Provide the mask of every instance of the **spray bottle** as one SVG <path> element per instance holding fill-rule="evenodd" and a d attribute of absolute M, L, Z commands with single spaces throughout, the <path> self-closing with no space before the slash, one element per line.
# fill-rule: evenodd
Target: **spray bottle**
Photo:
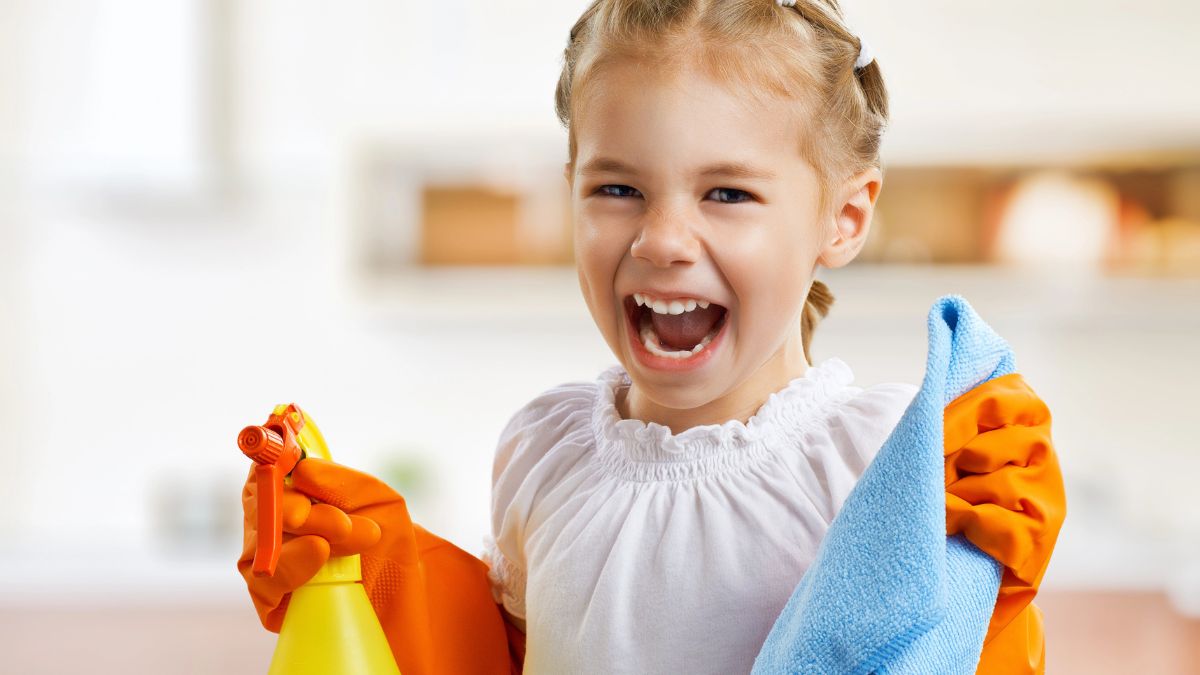
<path fill-rule="evenodd" d="M 360 555 L 330 557 L 311 580 L 292 593 L 269 671 L 269 675 L 400 675 L 385 635 L 361 583 Z M 327 460 L 331 458 L 321 433 L 310 417 L 294 404 L 277 405 L 263 426 L 246 426 L 238 435 L 238 447 L 253 461 L 258 501 L 258 540 L 252 571 L 257 576 L 274 575 L 282 544 L 282 498 L 285 483 L 290 485 L 290 473 L 299 462 L 311 455 Z"/>

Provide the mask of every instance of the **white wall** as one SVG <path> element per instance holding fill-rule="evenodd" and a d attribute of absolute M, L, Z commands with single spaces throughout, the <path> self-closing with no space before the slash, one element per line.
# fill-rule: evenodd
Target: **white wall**
<path fill-rule="evenodd" d="M 229 0 L 125 0 L 104 4 L 81 0 L 8 0 L 9 32 L 28 39 L 18 67 L 28 75 L 10 98 L 17 109 L 34 110 L 29 156 L 36 167 L 57 158 L 60 174 L 69 160 L 100 159 L 115 152 L 113 132 L 137 143 L 126 159 L 166 154 L 159 173 L 206 151 L 205 120 L 190 115 L 228 115 L 231 149 L 244 177 L 260 180 L 317 172 L 367 141 L 450 136 L 463 132 L 527 133 L 557 138 L 562 132 L 553 114 L 552 98 L 568 30 L 587 2 L 484 1 L 433 3 L 375 0 L 329 3 L 316 0 L 233 2 Z M 870 41 L 887 76 L 894 118 L 885 143 L 892 163 L 991 162 L 1077 158 L 1157 148 L 1177 151 L 1200 146 L 1200 88 L 1188 85 L 1187 71 L 1200 61 L 1200 6 L 1183 0 L 1107 3 L 1020 0 L 1004 4 L 933 1 L 899 3 L 855 0 L 844 3 L 853 22 Z M 174 89 L 176 81 L 159 75 L 223 45 L 229 45 L 227 88 L 207 93 L 204 73 L 195 76 L 199 90 Z M 156 44 L 165 51 L 153 68 L 139 66 L 140 90 L 113 75 Z M 187 51 L 188 34 L 178 34 L 179 17 L 198 16 L 198 53 Z M 132 104 L 130 120 L 143 128 L 136 134 L 121 126 L 120 101 Z M 111 45 L 123 35 L 143 36 L 122 55 Z M 200 111 L 186 107 L 198 94 Z M 129 26 L 131 15 L 146 23 Z M 159 110 L 149 118 L 139 110 Z"/>
<path fill-rule="evenodd" d="M 1023 0 L 997 5 L 983 2 L 847 0 L 845 9 L 872 44 L 885 73 L 892 99 L 893 123 L 886 140 L 888 160 L 895 163 L 996 162 L 1086 157 L 1152 148 L 1177 150 L 1200 145 L 1200 87 L 1189 86 L 1187 73 L 1200 62 L 1200 5 L 1182 0 L 1106 3 L 1065 0 L 1051 3 Z M 323 157 L 340 143 L 376 137 L 434 136 L 459 131 L 527 129 L 539 134 L 560 134 L 551 104 L 568 30 L 587 2 L 491 2 L 415 3 L 360 0 L 336 5 L 312 1 L 239 3 L 236 16 L 241 78 L 239 128 L 247 161 L 257 166 L 275 166 L 297 156 Z"/>
<path fill-rule="evenodd" d="M 1200 88 L 1192 85 L 1188 74 L 1200 63 L 1200 5 L 1184 1 L 1110 2 L 1017 0 L 998 4 L 986 2 L 851 0 L 846 3 L 873 44 L 883 66 L 894 105 L 894 122 L 888 137 L 888 157 L 903 163 L 1045 160 L 1057 157 L 1088 158 L 1153 149 L 1176 151 L 1200 147 Z"/>

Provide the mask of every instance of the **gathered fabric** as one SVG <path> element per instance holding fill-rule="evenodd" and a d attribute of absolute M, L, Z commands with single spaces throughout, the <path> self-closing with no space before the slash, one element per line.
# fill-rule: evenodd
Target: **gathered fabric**
<path fill-rule="evenodd" d="M 855 387 L 850 366 L 831 356 L 771 394 L 750 419 L 695 426 L 675 434 L 662 424 L 620 417 L 616 397 L 631 386 L 630 375 L 618 365 L 604 370 L 596 380 L 568 383 L 546 390 L 513 415 L 500 437 L 494 470 L 493 533 L 485 551 L 498 601 L 527 624 L 526 673 L 747 673 L 774 620 L 810 562 L 830 521 L 913 397 L 917 386 L 903 382 Z"/>

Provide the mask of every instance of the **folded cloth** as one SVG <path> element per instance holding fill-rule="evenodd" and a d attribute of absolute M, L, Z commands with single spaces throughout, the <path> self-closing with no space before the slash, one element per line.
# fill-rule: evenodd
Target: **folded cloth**
<path fill-rule="evenodd" d="M 944 436 L 944 416 L 950 403 L 984 383 L 1015 373 L 1015 359 L 1007 343 L 984 322 L 962 296 L 948 295 L 936 300 L 928 316 L 929 344 L 926 374 L 919 391 L 833 521 L 814 560 L 781 613 L 755 661 L 754 673 L 975 673 L 986 637 L 996 638 L 1015 625 L 1028 625 L 1034 607 L 1028 603 L 1047 561 L 1062 518 L 1051 513 L 1038 547 L 995 546 L 1003 538 L 992 525 L 1023 525 L 992 517 L 988 508 L 971 503 L 953 523 L 966 534 L 952 534 L 947 514 L 947 485 L 968 478 L 965 472 L 951 476 L 946 464 L 974 458 L 973 452 L 949 459 Z M 1012 578 L 1025 585 L 1005 611 L 1016 609 L 1022 620 L 992 621 L 1003 579 L 1008 579 L 1009 563 L 1022 572 Z M 987 553 L 967 538 L 985 531 L 995 534 Z M 1025 458 L 1049 449 L 1048 432 L 1044 444 L 1025 445 Z M 1056 503 L 1061 504 L 1061 480 L 1055 470 L 1042 472 L 1042 481 L 1058 478 Z M 956 441 L 973 420 L 957 415 Z M 1004 563 L 988 552 L 1027 554 L 1022 561 L 1008 555 Z M 1014 485 L 1007 495 L 1021 497 L 1021 485 Z M 973 518 L 965 513 L 990 513 L 985 518 Z M 983 436 L 981 425 L 967 437 Z M 994 407 L 979 406 L 975 414 Z M 1004 502 L 1002 508 L 1022 508 Z"/>

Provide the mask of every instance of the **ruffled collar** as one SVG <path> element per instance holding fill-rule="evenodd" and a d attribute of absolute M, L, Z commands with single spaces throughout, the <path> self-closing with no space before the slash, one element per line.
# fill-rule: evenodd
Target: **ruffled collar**
<path fill-rule="evenodd" d="M 820 412 L 852 394 L 853 371 L 839 357 L 830 357 L 819 364 L 811 366 L 804 375 L 791 380 L 781 389 L 772 393 L 746 423 L 736 419 L 719 424 L 698 425 L 674 435 L 667 426 L 654 422 L 621 418 L 615 403 L 618 390 L 631 384 L 631 378 L 621 365 L 610 366 L 597 377 L 591 423 L 601 460 L 609 469 L 625 477 L 640 480 L 693 477 L 721 469 L 740 465 L 770 452 L 770 448 L 780 446 L 779 441 L 820 420 Z"/>

